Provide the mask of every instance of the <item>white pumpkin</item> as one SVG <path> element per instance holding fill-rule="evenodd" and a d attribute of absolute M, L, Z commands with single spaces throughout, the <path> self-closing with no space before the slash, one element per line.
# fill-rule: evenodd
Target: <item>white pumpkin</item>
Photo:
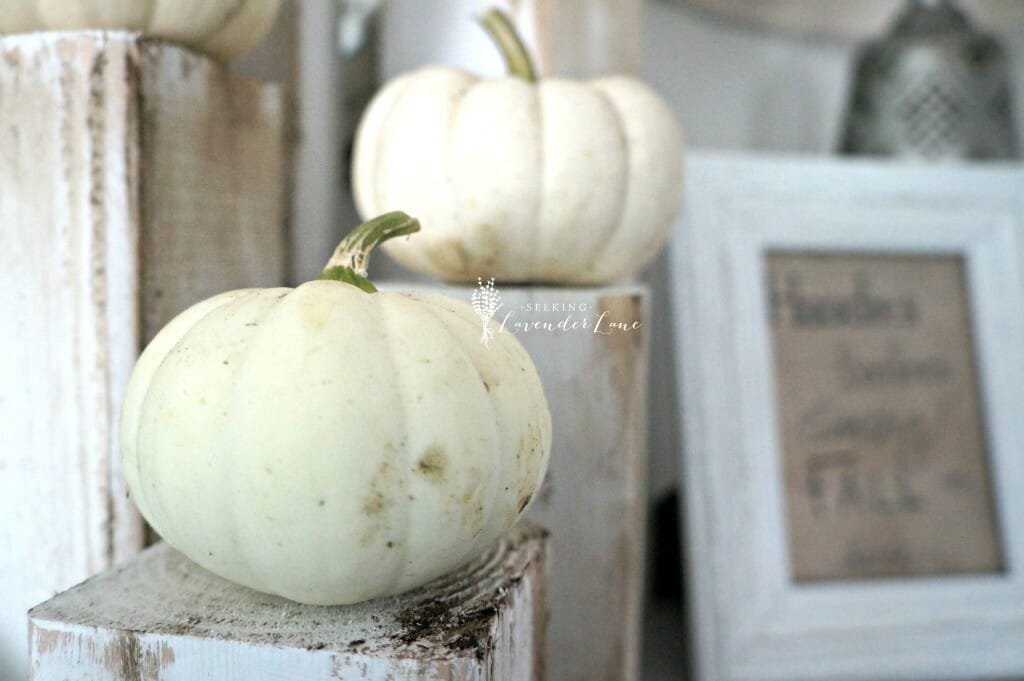
<path fill-rule="evenodd" d="M 451 571 L 475 557 L 516 522 L 535 495 L 546 470 L 551 440 L 550 414 L 538 374 L 527 353 L 509 332 L 495 333 L 487 346 L 481 342 L 481 319 L 467 303 L 441 296 L 376 291 L 365 279 L 366 252 L 381 240 L 414 229 L 407 215 L 389 215 L 362 226 L 342 244 L 324 275 L 329 278 L 290 288 L 237 290 L 203 301 L 172 320 L 146 348 L 132 374 L 122 414 L 121 435 L 124 472 L 131 494 L 143 515 L 166 540 L 203 567 L 234 582 L 305 603 L 346 604 L 409 590 Z"/>
<path fill-rule="evenodd" d="M 599 284 L 629 276 L 651 260 L 663 245 L 679 209 L 682 185 L 682 136 L 670 110 L 648 86 L 637 80 L 616 76 L 585 82 L 556 79 L 534 80 L 532 64 L 506 16 L 492 11 L 483 20 L 502 48 L 513 76 L 486 81 L 459 70 L 432 66 L 387 83 L 371 103 L 358 128 L 353 163 L 353 185 L 358 208 L 364 216 L 399 209 L 419 214 L 426 228 L 415 240 L 389 242 L 384 249 L 408 269 L 451 281 L 464 282 L 493 277 L 500 281 Z"/>
<path fill-rule="evenodd" d="M 188 46 L 221 59 L 238 57 L 251 49 L 270 31 L 276 20 L 281 0 L 7 0 L 0 15 L 0 33 L 18 33 L 38 31 L 94 29 L 136 31 Z"/>

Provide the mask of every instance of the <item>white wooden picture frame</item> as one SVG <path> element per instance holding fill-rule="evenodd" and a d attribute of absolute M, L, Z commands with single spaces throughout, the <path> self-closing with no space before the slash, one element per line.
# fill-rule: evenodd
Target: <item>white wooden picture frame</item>
<path fill-rule="evenodd" d="M 761 680 L 796 681 L 1003 678 L 1024 676 L 1024 296 L 1024 169 L 1017 165 L 927 167 L 870 161 L 695 155 L 689 156 L 685 216 L 672 244 L 674 302 L 684 434 L 683 473 L 685 555 L 697 679 L 705 681 Z M 771 330 L 766 311 L 765 252 L 776 251 L 961 256 L 963 260 L 996 519 L 1003 552 L 1002 573 L 795 583 L 791 576 L 774 386 Z"/>

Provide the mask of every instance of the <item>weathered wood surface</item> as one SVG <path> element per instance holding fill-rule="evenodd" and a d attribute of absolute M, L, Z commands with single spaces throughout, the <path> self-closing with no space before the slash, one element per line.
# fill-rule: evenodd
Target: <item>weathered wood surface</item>
<path fill-rule="evenodd" d="M 649 331 L 648 290 L 644 285 L 630 284 L 599 288 L 498 287 L 503 305 L 494 316 L 524 344 L 538 368 L 547 396 L 553 420 L 553 446 L 547 479 L 526 517 L 551 530 L 551 618 L 548 634 L 548 678 L 554 681 L 616 681 L 639 678 L 640 646 L 647 509 L 646 480 L 646 409 Z M 442 292 L 469 301 L 472 287 L 442 287 L 394 283 L 388 289 L 417 288 Z M 567 318 L 577 323 L 588 322 L 587 328 L 561 329 L 556 325 Z M 639 329 L 615 330 L 612 322 L 639 323 Z"/>
<path fill-rule="evenodd" d="M 405 595 L 351 606 L 325 607 L 303 605 L 234 585 L 203 570 L 166 544 L 157 545 L 121 567 L 106 572 L 30 611 L 31 668 L 33 681 L 167 681 L 285 679 L 324 681 L 443 679 L 454 681 L 529 681 L 541 678 L 546 582 L 546 531 L 524 522 L 512 530 L 491 549 L 462 570 Z"/>
<path fill-rule="evenodd" d="M 89 32 L 28 35 L 0 38 L 0 268 L 6 279 L 0 295 L 0 426 L 5 447 L 0 455 L 0 679 L 26 678 L 26 608 L 141 549 L 144 528 L 124 490 L 117 451 L 117 416 L 128 375 L 143 342 L 174 314 L 198 299 L 227 288 L 276 283 L 282 278 L 282 127 L 278 89 L 229 72 L 209 60 L 178 48 L 144 41 L 131 34 Z"/>

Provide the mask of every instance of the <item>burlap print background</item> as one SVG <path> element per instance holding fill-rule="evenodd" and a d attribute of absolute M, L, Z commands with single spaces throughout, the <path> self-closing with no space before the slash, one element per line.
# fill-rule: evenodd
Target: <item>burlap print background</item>
<path fill-rule="evenodd" d="M 792 577 L 797 582 L 993 572 L 1003 569 L 986 449 L 983 410 L 977 383 L 964 265 L 961 257 L 771 252 L 767 257 L 769 319 L 772 325 L 780 444 L 783 458 Z"/>

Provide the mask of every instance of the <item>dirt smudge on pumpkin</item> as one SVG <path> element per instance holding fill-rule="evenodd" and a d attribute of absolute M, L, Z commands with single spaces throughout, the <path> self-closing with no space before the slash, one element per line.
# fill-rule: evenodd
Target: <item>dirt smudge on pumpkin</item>
<path fill-rule="evenodd" d="M 486 392 L 490 392 L 497 388 L 500 385 L 501 381 L 498 376 L 483 368 L 478 367 L 478 371 L 484 388 Z"/>
<path fill-rule="evenodd" d="M 438 269 L 463 274 L 472 269 L 473 260 L 472 255 L 461 241 L 456 239 L 444 239 L 437 242 L 422 246 L 423 251 L 427 257 Z"/>
<path fill-rule="evenodd" d="M 439 483 L 444 482 L 446 478 L 448 465 L 448 458 L 441 446 L 437 444 L 432 444 L 426 448 L 421 456 L 414 465 L 414 471 L 422 475 L 432 482 Z"/>
<path fill-rule="evenodd" d="M 422 251 L 436 267 L 458 277 L 472 278 L 492 270 L 507 248 L 498 231 L 492 225 L 484 223 L 475 227 L 469 239 L 453 238 L 445 238 L 421 245 Z"/>
<path fill-rule="evenodd" d="M 381 535 L 385 535 L 389 533 L 391 521 L 390 512 L 395 504 L 395 496 L 400 493 L 404 481 L 395 475 L 396 471 L 388 459 L 383 459 L 369 484 L 369 490 L 362 503 L 361 510 L 363 516 L 366 520 L 366 526 L 360 538 L 360 545 L 365 547 L 375 543 Z"/>
<path fill-rule="evenodd" d="M 390 502 L 384 494 L 378 490 L 372 490 L 364 502 L 362 508 L 363 514 L 371 517 L 381 515 L 390 506 Z"/>
<path fill-rule="evenodd" d="M 540 427 L 532 423 L 527 426 L 526 432 L 519 440 L 516 452 L 516 460 L 517 476 L 514 483 L 514 490 L 516 502 L 516 516 L 522 513 L 536 495 L 539 475 L 544 453 L 542 442 L 542 435 Z"/>

